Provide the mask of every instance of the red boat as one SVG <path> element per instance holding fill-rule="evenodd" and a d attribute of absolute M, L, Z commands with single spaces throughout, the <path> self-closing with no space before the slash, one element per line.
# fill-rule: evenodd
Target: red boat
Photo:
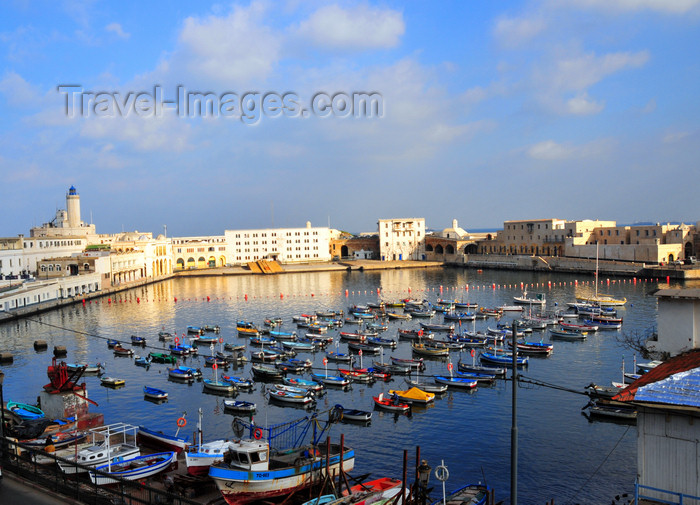
<path fill-rule="evenodd" d="M 388 399 L 384 397 L 383 392 L 373 398 L 376 407 L 387 411 L 394 412 L 405 413 L 410 411 L 410 405 L 406 403 L 401 403 L 398 399 L 398 397 Z"/>

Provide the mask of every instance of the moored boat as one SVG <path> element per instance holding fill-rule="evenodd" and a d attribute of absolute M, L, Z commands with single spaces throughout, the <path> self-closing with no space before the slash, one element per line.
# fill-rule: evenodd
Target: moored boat
<path fill-rule="evenodd" d="M 407 390 L 390 390 L 387 394 L 398 396 L 399 400 L 408 403 L 425 405 L 434 401 L 435 394 L 424 391 L 416 387 L 412 387 Z"/>
<path fill-rule="evenodd" d="M 468 484 L 448 494 L 444 499 L 439 499 L 430 505 L 485 505 L 488 503 L 488 499 L 491 489 L 487 485 L 477 484 Z"/>
<path fill-rule="evenodd" d="M 391 412 L 405 413 L 409 412 L 411 408 L 409 404 L 399 402 L 398 397 L 392 398 L 386 398 L 382 392 L 378 396 L 374 396 L 373 399 L 374 403 L 377 408 Z"/>
<path fill-rule="evenodd" d="M 130 458 L 117 463 L 109 463 L 96 468 L 97 472 L 90 471 L 90 478 L 94 485 L 104 485 L 117 483 L 120 481 L 116 477 L 127 480 L 138 480 L 146 478 L 166 470 L 175 460 L 176 452 L 164 452 Z"/>
<path fill-rule="evenodd" d="M 148 398 L 159 400 L 167 399 L 169 394 L 165 391 L 154 387 L 144 386 L 143 390 L 144 392 L 144 396 Z"/>
<path fill-rule="evenodd" d="M 179 436 L 179 429 L 187 425 L 184 416 L 177 419 L 177 423 L 178 428 L 174 435 L 170 435 L 158 430 L 158 431 L 141 426 L 138 427 L 138 431 L 136 437 L 137 442 L 142 445 L 175 452 L 179 453 L 188 448 L 190 444 L 188 435 L 183 437 Z"/>

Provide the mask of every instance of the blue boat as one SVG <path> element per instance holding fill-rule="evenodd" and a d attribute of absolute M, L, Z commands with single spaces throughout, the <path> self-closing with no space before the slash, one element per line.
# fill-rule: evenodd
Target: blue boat
<path fill-rule="evenodd" d="M 269 330 L 269 334 L 271 338 L 275 338 L 279 340 L 290 340 L 295 341 L 298 337 L 295 332 L 289 332 L 274 330 Z"/>
<path fill-rule="evenodd" d="M 191 373 L 192 374 L 194 378 L 198 378 L 202 377 L 202 373 L 200 369 L 191 367 L 183 366 L 185 365 L 181 365 L 177 367 L 177 368 L 182 371 Z"/>
<path fill-rule="evenodd" d="M 249 389 L 253 387 L 254 383 L 252 380 L 240 377 L 234 376 L 223 375 L 222 380 L 229 382 L 235 385 L 239 389 Z"/>
<path fill-rule="evenodd" d="M 283 384 L 290 386 L 304 388 L 308 390 L 319 391 L 323 390 L 323 385 L 320 383 L 315 381 L 303 379 L 288 377 L 283 378 Z"/>
<path fill-rule="evenodd" d="M 149 354 L 149 356 L 145 357 L 135 357 L 134 361 L 134 365 L 147 367 L 151 364 L 152 360 L 152 359 Z"/>
<path fill-rule="evenodd" d="M 350 380 L 348 378 L 340 376 L 323 375 L 317 374 L 311 374 L 312 379 L 317 382 L 321 383 L 325 385 L 338 386 L 344 387 L 350 384 Z"/>
<path fill-rule="evenodd" d="M 144 346 L 146 345 L 146 341 L 145 337 L 141 337 L 133 335 L 129 338 L 131 338 L 132 345 L 140 345 Z"/>
<path fill-rule="evenodd" d="M 143 390 L 144 392 L 144 396 L 149 398 L 154 399 L 160 400 L 167 399 L 168 395 L 166 391 L 156 388 L 147 386 L 144 386 Z"/>
<path fill-rule="evenodd" d="M 457 377 L 453 377 L 435 376 L 434 381 L 439 384 L 447 385 L 449 387 L 464 389 L 474 389 L 477 385 L 477 380 L 468 378 Z"/>
<path fill-rule="evenodd" d="M 486 505 L 491 489 L 487 485 L 477 484 L 469 484 L 458 489 L 452 492 L 445 497 L 444 502 L 452 505 Z M 441 505 L 443 502 L 442 498 L 430 504 L 433 505 Z"/>
<path fill-rule="evenodd" d="M 149 477 L 165 470 L 175 461 L 176 452 L 167 452 L 165 453 L 157 453 L 124 460 L 118 463 L 110 463 L 96 467 L 96 470 L 102 472 L 98 474 L 94 471 L 90 471 L 90 478 L 93 483 L 97 485 L 103 485 L 119 483 L 119 480 L 113 477 L 118 477 L 128 480 L 139 480 Z"/>
<path fill-rule="evenodd" d="M 481 361 L 488 363 L 502 365 L 512 365 L 513 360 L 512 353 L 507 354 L 503 353 L 486 352 L 482 351 L 479 356 Z M 519 367 L 528 366 L 528 357 L 524 356 L 516 356 L 516 365 Z"/>
<path fill-rule="evenodd" d="M 31 420 L 43 418 L 45 417 L 45 413 L 38 407 L 22 403 L 10 401 L 6 405 L 7 409 L 22 419 L 27 420 Z"/>
<path fill-rule="evenodd" d="M 119 344 L 119 341 L 115 339 L 108 339 L 107 342 L 108 348 L 110 348 L 110 349 Z"/>

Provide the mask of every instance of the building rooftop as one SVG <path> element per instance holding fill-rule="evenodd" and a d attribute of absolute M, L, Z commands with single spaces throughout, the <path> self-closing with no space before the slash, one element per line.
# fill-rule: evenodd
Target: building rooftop
<path fill-rule="evenodd" d="M 661 298 L 684 299 L 692 299 L 696 300 L 700 299 L 700 288 L 671 288 L 667 289 L 661 289 L 655 292 L 654 296 Z"/>

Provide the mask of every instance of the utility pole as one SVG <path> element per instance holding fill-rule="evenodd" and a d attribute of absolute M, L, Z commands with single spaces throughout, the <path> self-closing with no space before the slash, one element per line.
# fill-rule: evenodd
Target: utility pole
<path fill-rule="evenodd" d="M 512 324 L 512 417 L 511 440 L 511 492 L 511 505 L 517 505 L 517 477 L 518 455 L 518 439 L 517 416 L 517 383 L 518 379 L 517 374 L 517 322 L 514 320 Z"/>

